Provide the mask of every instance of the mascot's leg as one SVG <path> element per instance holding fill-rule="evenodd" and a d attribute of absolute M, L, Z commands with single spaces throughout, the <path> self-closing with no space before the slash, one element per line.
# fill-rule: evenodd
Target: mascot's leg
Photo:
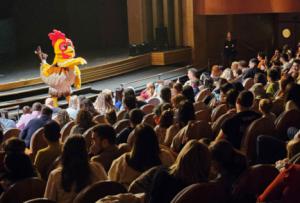
<path fill-rule="evenodd" d="M 71 96 L 69 94 L 67 97 L 66 95 L 66 100 L 69 105 L 70 101 Z"/>
<path fill-rule="evenodd" d="M 58 107 L 58 98 L 56 97 L 51 97 L 53 101 L 53 105 L 54 107 Z"/>

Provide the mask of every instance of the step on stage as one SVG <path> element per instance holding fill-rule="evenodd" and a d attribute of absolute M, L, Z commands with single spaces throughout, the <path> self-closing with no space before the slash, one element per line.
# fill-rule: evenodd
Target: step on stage
<path fill-rule="evenodd" d="M 86 58 L 89 64 L 81 68 L 82 78 L 82 82 L 83 84 L 101 80 L 126 73 L 143 68 L 153 66 L 162 66 L 181 63 L 184 64 L 189 64 L 191 61 L 191 48 L 180 48 L 182 49 L 177 49 L 165 51 L 153 52 L 145 54 L 132 57 L 128 56 L 127 50 L 121 50 L 112 52 L 112 54 L 98 57 L 94 53 L 90 56 L 79 55 Z M 39 76 L 39 65 L 36 61 L 22 66 L 22 64 L 15 66 L 1 66 L 0 70 L 5 72 L 0 73 L 5 75 L 0 80 L 0 91 L 7 91 L 19 88 L 31 86 L 41 84 L 43 83 Z M 21 76 L 24 79 L 20 79 Z"/>

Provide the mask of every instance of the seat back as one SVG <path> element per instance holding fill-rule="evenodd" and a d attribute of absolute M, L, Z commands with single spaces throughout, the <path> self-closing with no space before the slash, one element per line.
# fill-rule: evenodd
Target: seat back
<path fill-rule="evenodd" d="M 3 142 L 13 137 L 17 137 L 16 138 L 19 136 L 20 132 L 20 130 L 16 128 L 13 128 L 8 130 L 4 133 L 3 138 Z"/>
<path fill-rule="evenodd" d="M 114 124 L 114 128 L 117 134 L 118 133 L 119 133 L 124 129 L 130 126 L 130 120 L 128 119 L 123 119 Z"/>
<path fill-rule="evenodd" d="M 258 136 L 261 135 L 270 135 L 272 136 L 276 134 L 275 128 L 274 121 L 270 118 L 263 117 L 252 122 L 248 127 L 244 135 L 243 139 L 241 143 L 241 150 L 244 152 L 250 162 L 255 163 L 256 159 L 256 141 Z"/>
<path fill-rule="evenodd" d="M 127 191 L 125 187 L 119 183 L 111 181 L 100 181 L 86 188 L 77 195 L 73 202 L 74 203 L 94 203 L 98 200 L 106 196 L 110 195 L 114 195 L 122 193 L 126 193 Z"/>
<path fill-rule="evenodd" d="M 212 125 L 212 129 L 214 137 L 216 137 L 218 134 L 221 128 L 222 123 L 226 120 L 230 118 L 236 114 L 233 112 L 228 112 L 218 118 Z"/>
<path fill-rule="evenodd" d="M 287 129 L 290 127 L 295 127 L 300 129 L 300 111 L 296 110 L 293 109 L 293 110 L 286 111 L 284 112 L 276 119 L 275 124 L 276 129 L 277 133 L 282 139 L 287 140 Z"/>
<path fill-rule="evenodd" d="M 32 199 L 25 202 L 23 203 L 57 203 L 54 201 L 50 200 L 46 198 L 34 198 L 36 199 Z"/>
<path fill-rule="evenodd" d="M 211 95 L 211 93 L 210 89 L 206 88 L 202 90 L 196 95 L 195 101 L 197 102 L 201 102 L 199 101 L 203 102 L 204 98 L 207 96 Z"/>
<path fill-rule="evenodd" d="M 217 183 L 198 183 L 189 186 L 180 191 L 173 199 L 170 203 L 193 203 L 197 202 L 206 203 L 220 203 L 227 202 L 228 196 L 225 192 L 224 188 L 219 184 Z"/>
<path fill-rule="evenodd" d="M 155 106 L 156 106 L 160 104 L 160 99 L 156 97 L 153 97 L 149 99 L 147 103 L 152 105 Z"/>
<path fill-rule="evenodd" d="M 208 122 L 210 122 L 211 118 L 211 110 L 209 108 L 202 110 L 198 111 L 195 113 L 196 119 L 197 120 L 202 120 Z"/>
<path fill-rule="evenodd" d="M 65 124 L 61 130 L 61 142 L 64 143 L 66 139 L 70 134 L 72 128 L 75 124 L 75 123 L 74 121 L 70 121 L 66 124 Z"/>
<path fill-rule="evenodd" d="M 221 104 L 219 105 L 215 108 L 213 110 L 211 114 L 211 120 L 212 122 L 216 121 L 219 117 L 226 113 L 228 109 L 226 105 L 225 104 Z"/>
<path fill-rule="evenodd" d="M 240 177 L 237 181 L 234 187 L 233 192 L 233 198 L 234 202 L 241 202 L 245 203 L 256 202 L 257 196 L 261 194 L 266 188 L 275 178 L 278 174 L 279 173 L 277 169 L 272 165 L 255 165 L 250 167 L 240 176 Z"/>
<path fill-rule="evenodd" d="M 117 115 L 117 121 L 119 121 L 123 119 L 124 119 L 124 115 L 126 114 L 126 110 L 122 110 L 118 112 Z"/>
<path fill-rule="evenodd" d="M 13 185 L 5 192 L 1 195 L 0 199 L 0 203 L 23 203 L 23 202 L 34 198 L 43 197 L 46 184 L 44 181 L 38 178 L 29 178 L 19 181 Z"/>
<path fill-rule="evenodd" d="M 105 115 L 97 115 L 93 117 L 93 121 L 98 124 L 102 124 L 100 123 L 104 124 L 102 123 L 107 123 L 107 121 L 105 117 Z"/>
<path fill-rule="evenodd" d="M 89 150 L 92 144 L 92 139 L 93 129 L 96 127 L 94 126 L 92 127 L 91 127 L 85 131 L 82 135 L 84 137 L 86 144 L 87 149 Z"/>
<path fill-rule="evenodd" d="M 202 110 L 207 109 L 207 106 L 201 101 L 197 101 L 199 102 L 196 102 L 192 105 L 194 105 L 195 112 Z"/>
<path fill-rule="evenodd" d="M 154 113 L 149 114 L 145 115 L 142 121 L 143 124 L 145 124 L 149 125 L 154 128 L 156 125 L 154 118 Z"/>
<path fill-rule="evenodd" d="M 155 106 L 151 104 L 146 104 L 142 106 L 141 109 L 145 114 L 145 115 L 153 113 L 153 110 Z"/>
<path fill-rule="evenodd" d="M 31 156 L 33 159 L 31 160 L 34 160 L 36 155 L 39 150 L 44 148 L 47 147 L 47 143 L 44 136 L 44 129 L 43 127 L 38 129 L 37 129 L 33 135 L 32 136 L 30 144 L 31 154 L 32 152 Z"/>
<path fill-rule="evenodd" d="M 244 80 L 243 85 L 246 91 L 247 90 L 248 90 L 253 86 L 254 82 L 253 78 L 248 78 Z"/>

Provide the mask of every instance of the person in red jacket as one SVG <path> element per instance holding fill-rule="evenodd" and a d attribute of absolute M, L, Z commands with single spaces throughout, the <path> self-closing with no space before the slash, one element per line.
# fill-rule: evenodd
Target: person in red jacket
<path fill-rule="evenodd" d="M 268 202 L 279 201 L 282 203 L 293 203 L 300 202 L 299 187 L 300 189 L 300 165 L 298 164 L 293 164 L 289 166 L 278 175 L 273 181 L 258 198 L 257 201 L 259 203 L 264 202 Z"/>

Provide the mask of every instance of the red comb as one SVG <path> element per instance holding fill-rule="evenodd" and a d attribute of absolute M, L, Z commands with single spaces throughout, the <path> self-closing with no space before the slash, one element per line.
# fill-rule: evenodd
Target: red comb
<path fill-rule="evenodd" d="M 53 47 L 54 45 L 58 39 L 66 39 L 65 34 L 58 30 L 54 29 L 53 32 L 48 34 L 49 37 L 52 42 Z"/>

